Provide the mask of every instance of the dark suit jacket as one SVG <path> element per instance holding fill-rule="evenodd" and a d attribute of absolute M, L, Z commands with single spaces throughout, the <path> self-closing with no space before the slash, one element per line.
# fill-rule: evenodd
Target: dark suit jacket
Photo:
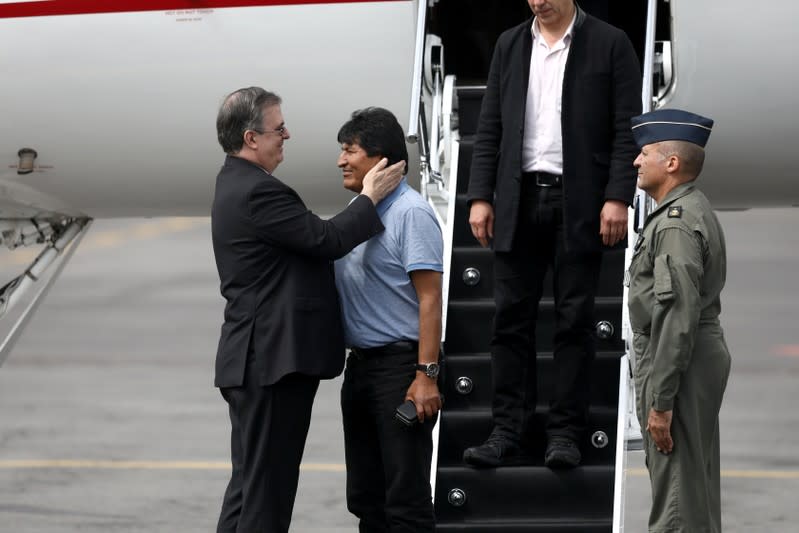
<path fill-rule="evenodd" d="M 217 178 L 212 211 L 212 237 L 222 295 L 227 300 L 217 354 L 215 385 L 219 387 L 241 386 L 249 352 L 253 353 L 252 367 L 259 375 L 260 385 L 271 385 L 287 374 L 297 372 L 322 378 L 334 377 L 342 372 L 344 361 L 344 345 L 338 296 L 335 287 L 332 260 L 342 257 L 356 246 L 384 229 L 370 198 L 359 196 L 340 214 L 326 221 L 311 213 L 295 191 L 257 166 L 241 158 L 228 156 Z"/>
<path fill-rule="evenodd" d="M 599 214 L 605 201 L 612 199 L 630 204 L 634 195 L 637 174 L 632 164 L 637 152 L 630 129 L 630 118 L 641 113 L 641 76 L 638 60 L 632 45 L 624 32 L 578 9 L 563 79 L 561 116 L 563 156 L 564 221 L 567 248 L 576 251 L 596 251 L 600 249 Z M 508 251 L 512 248 L 518 213 L 521 181 L 521 160 L 526 99 L 532 50 L 531 19 L 505 32 L 498 39 L 491 65 L 477 131 L 468 192 L 468 202 L 478 199 L 492 202 L 495 210 L 494 251 Z"/>

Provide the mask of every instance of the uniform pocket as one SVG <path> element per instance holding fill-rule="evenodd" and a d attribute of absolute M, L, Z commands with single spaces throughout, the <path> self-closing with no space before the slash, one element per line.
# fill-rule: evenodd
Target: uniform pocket
<path fill-rule="evenodd" d="M 635 390 L 636 406 L 635 410 L 641 426 L 644 429 L 646 422 L 646 413 L 642 411 L 641 405 L 648 405 L 648 403 L 640 401 L 648 395 L 647 387 L 651 365 L 649 349 L 650 336 L 642 333 L 634 333 L 633 342 L 633 349 L 635 353 L 635 363 L 633 369 L 633 381 Z"/>
<path fill-rule="evenodd" d="M 658 302 L 667 302 L 674 300 L 674 294 L 672 278 L 670 268 L 670 260 L 668 255 L 662 255 L 655 258 L 654 267 L 654 289 L 655 297 Z"/>
<path fill-rule="evenodd" d="M 640 333 L 634 333 L 633 340 L 633 348 L 635 355 L 635 359 L 634 374 L 638 374 L 641 368 L 649 364 L 648 359 L 648 355 L 649 335 Z"/>

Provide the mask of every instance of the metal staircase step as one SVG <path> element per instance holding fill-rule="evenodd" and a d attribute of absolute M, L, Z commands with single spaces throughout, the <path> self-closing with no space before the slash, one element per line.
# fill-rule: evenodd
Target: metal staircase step
<path fill-rule="evenodd" d="M 510 522 L 504 519 L 492 520 L 468 521 L 454 523 L 440 524 L 436 527 L 436 531 L 442 533 L 610 533 L 612 529 L 612 521 L 608 519 L 582 520 L 572 520 L 566 523 L 562 521 L 535 521 L 526 520 L 518 523 Z"/>
<path fill-rule="evenodd" d="M 471 228 L 468 222 L 469 216 L 469 209 L 467 205 L 467 195 L 458 193 L 456 200 L 455 214 L 453 221 L 454 225 L 453 232 L 453 247 L 464 247 L 479 246 L 471 232 Z M 627 239 L 625 239 L 613 249 L 623 251 L 627 246 Z M 623 271 L 618 274 L 618 283 L 620 287 L 623 276 Z"/>
<path fill-rule="evenodd" d="M 491 358 L 489 353 L 447 353 L 446 362 L 439 380 L 439 386 L 446 399 L 446 410 L 459 409 L 484 409 L 490 407 L 492 394 Z M 618 379 L 619 363 L 622 352 L 598 352 L 592 367 L 590 401 L 592 405 L 616 406 L 618 401 L 618 390 L 606 385 Z M 537 366 L 538 397 L 545 404 L 554 394 L 554 359 L 551 352 L 538 353 Z"/>
<path fill-rule="evenodd" d="M 489 435 L 493 427 L 493 420 L 490 409 L 486 408 L 466 410 L 453 410 L 446 407 L 441 416 L 438 456 L 439 468 L 443 466 L 463 466 L 462 457 L 464 450 L 469 447 L 481 444 Z M 584 465 L 612 465 L 615 455 L 616 407 L 590 407 L 588 421 L 588 434 L 580 444 Z M 523 436 L 526 444 L 524 455 L 513 463 L 542 466 L 546 442 L 544 428 L 547 406 L 539 402 L 533 424 L 533 434 Z M 598 432 L 603 432 L 605 437 L 597 441 L 602 447 L 598 447 L 592 444 L 592 437 Z"/>
<path fill-rule="evenodd" d="M 439 467 L 436 483 L 436 515 L 440 524 L 450 524 L 501 518 L 506 523 L 578 524 L 584 521 L 608 520 L 613 499 L 614 467 L 608 466 L 580 466 L 574 469 L 554 470 L 544 467 L 530 466 L 501 467 L 493 469 L 476 469 L 469 467 Z M 461 491 L 463 498 L 458 500 L 456 490 Z M 459 506 L 453 505 L 452 501 L 463 504 Z"/>
<path fill-rule="evenodd" d="M 485 298 L 493 298 L 493 254 L 492 250 L 475 246 L 462 246 L 453 249 L 449 293 L 449 300 Z M 614 250 L 603 252 L 602 266 L 600 274 L 598 297 L 620 296 L 622 286 L 625 250 Z M 551 273 L 548 273 L 543 285 L 544 297 L 552 297 L 552 286 Z M 479 273 L 479 281 L 473 285 L 467 284 L 467 269 L 473 269 Z"/>
<path fill-rule="evenodd" d="M 495 308 L 494 301 L 490 299 L 449 301 L 447 320 L 447 335 L 445 345 L 445 352 L 488 352 Z M 619 310 L 622 301 L 620 296 L 599 298 L 595 302 L 595 319 L 597 323 L 602 321 L 610 323 L 614 331 L 609 339 L 596 339 L 596 351 L 623 351 L 623 342 L 621 338 L 621 314 Z M 554 302 L 550 299 L 542 299 L 539 306 L 536 333 L 536 347 L 538 351 L 550 351 L 555 325 Z"/>

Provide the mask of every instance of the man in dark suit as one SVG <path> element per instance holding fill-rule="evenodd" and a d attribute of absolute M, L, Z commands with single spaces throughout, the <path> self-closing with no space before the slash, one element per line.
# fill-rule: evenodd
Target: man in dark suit
<path fill-rule="evenodd" d="M 272 174 L 283 159 L 283 144 L 290 136 L 283 119 L 278 96 L 255 86 L 235 91 L 224 100 L 217 118 L 217 137 L 227 156 L 217 178 L 212 213 L 212 236 L 216 262 L 226 306 L 216 360 L 215 384 L 228 404 L 232 427 L 231 438 L 232 475 L 224 497 L 217 533 L 287 533 L 298 483 L 299 467 L 310 422 L 312 404 L 320 379 L 335 377 L 343 371 L 344 341 L 332 262 L 384 229 L 374 205 L 392 191 L 401 180 L 404 161 L 385 169 L 386 161 L 380 161 L 364 179 L 363 192 L 342 212 L 326 222 L 309 211 L 296 193 Z"/>
<path fill-rule="evenodd" d="M 501 34 L 495 48 L 477 130 L 468 195 L 471 231 L 484 247 L 493 239 L 496 313 L 491 348 L 492 360 L 494 429 L 485 444 L 466 449 L 463 460 L 475 466 L 498 466 L 520 454 L 536 405 L 535 326 L 545 273 L 552 268 L 556 314 L 554 348 L 556 385 L 546 424 L 547 444 L 544 462 L 549 467 L 574 467 L 582 460 L 579 445 L 587 429 L 589 371 L 594 357 L 593 310 L 603 246 L 614 246 L 626 237 L 628 207 L 634 195 L 636 173 L 629 160 L 637 151 L 630 132 L 630 118 L 641 110 L 641 74 L 633 46 L 623 32 L 585 13 L 571 0 L 527 0 L 535 17 Z"/>

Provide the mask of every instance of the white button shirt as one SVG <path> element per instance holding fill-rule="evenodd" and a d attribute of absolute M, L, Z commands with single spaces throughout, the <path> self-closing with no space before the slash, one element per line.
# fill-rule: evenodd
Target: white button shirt
<path fill-rule="evenodd" d="M 527 91 L 522 156 L 522 170 L 526 172 L 539 171 L 562 176 L 563 168 L 561 114 L 562 89 L 564 72 L 577 13 L 561 39 L 550 48 L 541 34 L 536 18 L 532 25 L 533 46 L 530 61 L 530 77 Z"/>

